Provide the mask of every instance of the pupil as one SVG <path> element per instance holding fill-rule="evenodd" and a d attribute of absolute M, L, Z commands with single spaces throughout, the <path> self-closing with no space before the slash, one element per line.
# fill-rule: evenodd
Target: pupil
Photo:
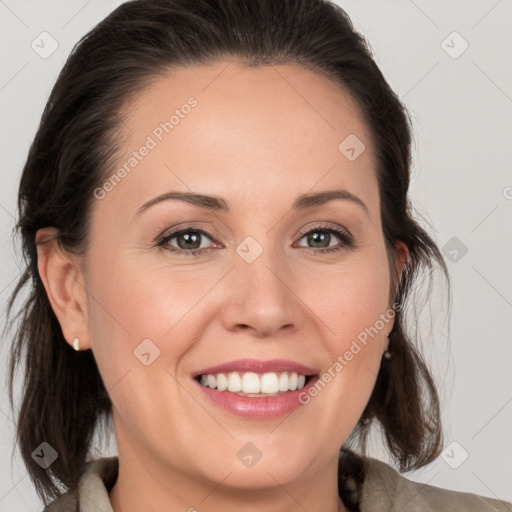
<path fill-rule="evenodd" d="M 330 238 L 330 233 L 324 232 L 314 232 L 309 235 L 308 236 L 308 242 L 313 242 L 311 243 L 316 244 L 320 243 L 319 247 L 325 247 L 329 246 Z M 327 244 L 322 244 L 322 242 L 324 242 L 327 241 Z"/>
<path fill-rule="evenodd" d="M 197 244 L 199 239 L 199 234 L 195 232 L 191 232 L 187 233 L 183 233 L 179 235 L 177 239 L 178 241 L 178 245 L 183 249 L 193 249 L 198 247 L 191 247 L 187 244 L 193 243 L 191 244 Z M 184 240 L 183 244 L 180 242 Z"/>

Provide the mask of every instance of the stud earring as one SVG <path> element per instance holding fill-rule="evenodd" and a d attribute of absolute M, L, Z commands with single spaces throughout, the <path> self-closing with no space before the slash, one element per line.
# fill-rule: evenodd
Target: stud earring
<path fill-rule="evenodd" d="M 80 350 L 79 345 L 79 338 L 77 337 L 75 337 L 73 341 L 73 347 L 75 351 L 79 351 Z"/>

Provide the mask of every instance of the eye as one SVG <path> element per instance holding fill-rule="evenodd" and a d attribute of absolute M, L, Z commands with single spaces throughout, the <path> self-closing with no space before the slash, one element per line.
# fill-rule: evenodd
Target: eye
<path fill-rule="evenodd" d="M 185 227 L 171 233 L 160 239 L 157 245 L 180 255 L 199 255 L 210 251 L 212 247 L 205 246 L 203 243 L 205 238 L 211 240 L 210 236 L 206 232 L 201 229 L 195 228 Z"/>
<path fill-rule="evenodd" d="M 182 228 L 164 236 L 158 241 L 157 245 L 180 256 L 199 256 L 210 252 L 216 246 L 208 245 L 207 240 L 213 241 L 210 235 L 200 228 L 190 227 L 186 226 Z M 297 247 L 304 247 L 307 251 L 315 253 L 325 253 L 338 251 L 346 248 L 350 248 L 354 246 L 354 242 L 352 236 L 347 232 L 341 229 L 331 226 L 316 226 L 303 234 L 299 241 L 305 239 L 310 246 L 306 247 L 300 245 Z M 336 237 L 338 240 L 338 245 L 333 245 L 332 242 L 336 243 Z"/>
<path fill-rule="evenodd" d="M 334 252 L 354 245 L 352 237 L 349 233 L 337 228 L 330 226 L 316 226 L 304 234 L 300 240 L 306 239 L 306 243 L 311 244 L 307 249 L 315 249 L 311 252 Z M 337 245 L 332 246 L 331 242 L 335 242 L 335 238 L 337 238 L 342 242 Z"/>

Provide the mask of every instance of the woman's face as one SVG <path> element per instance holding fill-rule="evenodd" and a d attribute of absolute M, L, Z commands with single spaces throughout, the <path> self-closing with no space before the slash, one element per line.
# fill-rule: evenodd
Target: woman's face
<path fill-rule="evenodd" d="M 116 437 L 120 455 L 156 479 L 172 471 L 241 488 L 254 488 L 306 479 L 328 465 L 336 466 L 338 451 L 357 422 L 371 394 L 393 322 L 389 314 L 390 270 L 383 236 L 372 141 L 352 98 L 326 79 L 299 66 L 249 67 L 221 61 L 213 65 L 184 68 L 160 77 L 127 104 L 117 162 L 93 200 L 90 248 L 85 256 L 83 282 L 88 293 L 80 348 L 91 348 L 112 401 Z M 247 394 L 278 389 L 303 385 L 301 374 L 308 378 L 303 389 L 260 396 L 240 396 L 236 391 L 240 381 Z M 207 388 L 198 381 L 204 373 L 216 376 L 202 379 L 234 391 Z M 171 194 L 190 194 L 190 201 L 169 198 Z M 306 198 L 340 190 L 336 197 L 319 196 L 316 200 Z"/>

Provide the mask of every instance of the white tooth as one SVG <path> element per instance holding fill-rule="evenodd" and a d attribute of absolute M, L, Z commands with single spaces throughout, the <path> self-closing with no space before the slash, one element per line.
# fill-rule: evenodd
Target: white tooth
<path fill-rule="evenodd" d="M 222 373 L 216 374 L 217 388 L 219 391 L 223 391 L 227 389 L 228 385 L 228 381 L 226 375 Z"/>
<path fill-rule="evenodd" d="M 276 373 L 264 373 L 261 378 L 261 393 L 276 393 L 278 390 L 278 378 Z"/>
<path fill-rule="evenodd" d="M 279 391 L 288 391 L 288 375 L 286 372 L 282 372 L 279 377 L 278 388 Z"/>
<path fill-rule="evenodd" d="M 258 374 L 254 372 L 246 372 L 241 374 L 238 372 L 230 372 L 229 374 L 221 373 L 214 375 L 202 375 L 200 381 L 202 385 L 221 391 L 241 392 L 249 396 L 260 394 L 275 395 L 279 392 L 291 391 L 303 388 L 305 384 L 306 377 L 293 372 L 270 372 L 263 374 Z"/>
<path fill-rule="evenodd" d="M 253 372 L 247 372 L 243 374 L 242 381 L 242 391 L 245 393 L 260 393 L 260 380 L 257 374 Z"/>
<path fill-rule="evenodd" d="M 240 375 L 236 372 L 230 372 L 228 375 L 228 390 L 231 392 L 240 392 L 242 389 L 242 381 Z"/>
<path fill-rule="evenodd" d="M 288 389 L 292 391 L 297 389 L 298 377 L 297 373 L 293 372 L 291 372 L 289 376 Z"/>

